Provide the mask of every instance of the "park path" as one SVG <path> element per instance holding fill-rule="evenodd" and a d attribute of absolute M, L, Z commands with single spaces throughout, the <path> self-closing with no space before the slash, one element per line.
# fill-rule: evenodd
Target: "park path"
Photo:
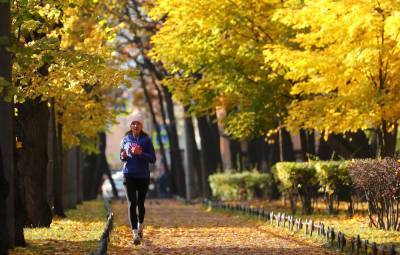
<path fill-rule="evenodd" d="M 146 212 L 144 238 L 141 245 L 133 246 L 131 232 L 128 219 L 126 202 L 114 202 L 113 207 L 115 219 L 115 225 L 110 241 L 108 254 L 235 254 L 296 254 L 300 255 L 337 254 L 321 247 L 314 243 L 302 240 L 297 237 L 287 236 L 283 233 L 266 225 L 265 223 L 238 215 L 234 215 L 206 210 L 200 205 L 188 205 L 172 200 L 147 200 L 146 205 Z"/>

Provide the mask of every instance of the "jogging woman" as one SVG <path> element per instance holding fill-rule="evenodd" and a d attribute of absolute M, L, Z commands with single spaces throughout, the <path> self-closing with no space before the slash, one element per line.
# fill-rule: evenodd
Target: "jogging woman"
<path fill-rule="evenodd" d="M 149 185 L 150 176 L 149 169 L 149 163 L 155 163 L 156 159 L 153 145 L 151 139 L 143 130 L 143 118 L 139 113 L 133 116 L 130 126 L 130 130 L 126 133 L 121 142 L 121 148 L 120 157 L 124 164 L 122 171 L 124 175 L 124 182 L 128 203 L 128 210 L 129 218 L 133 234 L 133 241 L 135 245 L 139 245 L 143 235 L 145 208 L 144 204 Z M 136 208 L 139 210 L 137 214 Z"/>

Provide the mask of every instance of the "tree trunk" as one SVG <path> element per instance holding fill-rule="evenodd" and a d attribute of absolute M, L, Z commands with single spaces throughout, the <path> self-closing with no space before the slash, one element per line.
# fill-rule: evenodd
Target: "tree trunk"
<path fill-rule="evenodd" d="M 202 168 L 201 174 L 202 184 L 202 197 L 210 197 L 211 193 L 210 188 L 208 184 L 208 176 L 213 173 L 217 172 L 217 168 L 222 165 L 219 144 L 219 133 L 216 133 L 215 124 L 210 116 L 203 116 L 197 118 L 198 125 L 201 142 L 202 154 L 201 152 Z"/>
<path fill-rule="evenodd" d="M 327 142 L 324 138 L 324 133 L 322 133 L 320 137 L 319 144 L 318 152 L 318 156 L 320 160 L 329 160 L 332 158 L 333 154 L 332 148 L 329 146 Z"/>
<path fill-rule="evenodd" d="M 279 143 L 280 143 L 278 134 L 276 134 L 271 137 L 272 140 L 267 144 L 267 149 L 266 151 L 267 155 L 268 169 L 271 170 L 271 169 L 276 163 L 280 161 L 280 152 Z"/>
<path fill-rule="evenodd" d="M 0 254 L 8 254 L 8 248 L 12 248 L 10 240 L 12 243 L 13 246 L 13 240 L 9 237 L 11 237 L 7 220 L 7 198 L 10 192 L 10 186 L 8 183 L 4 174 L 5 171 L 3 163 L 2 152 L 2 146 L 0 146 L 0 225 L 5 227 L 0 228 Z"/>
<path fill-rule="evenodd" d="M 82 191 L 82 170 L 81 163 L 82 165 L 81 154 L 81 150 L 79 145 L 76 150 L 77 166 L 76 165 L 77 175 L 76 181 L 77 189 L 77 203 L 80 204 L 81 204 L 83 200 Z"/>
<path fill-rule="evenodd" d="M 280 160 L 283 161 L 294 161 L 296 160 L 294 151 L 292 141 L 290 134 L 285 128 L 281 128 L 279 138 L 280 136 L 280 147 L 279 145 L 280 151 Z"/>
<path fill-rule="evenodd" d="M 54 214 L 61 217 L 66 217 L 64 210 L 63 201 L 63 187 L 62 154 L 63 149 L 62 140 L 62 124 L 57 124 L 56 122 L 55 107 L 55 103 L 52 99 L 51 107 L 52 119 L 54 131 L 52 133 L 52 140 L 54 141 L 52 145 L 54 165 L 53 179 L 54 201 Z"/>
<path fill-rule="evenodd" d="M 222 169 L 222 159 L 220 145 L 220 137 L 218 125 L 217 121 L 217 117 L 214 113 L 214 115 L 209 116 L 208 121 L 209 126 L 211 135 L 210 138 L 210 146 L 212 149 L 213 161 L 212 161 L 214 165 L 213 165 L 211 169 L 209 170 L 210 174 L 217 172 L 218 168 Z"/>
<path fill-rule="evenodd" d="M 160 109 L 163 125 L 165 127 L 167 134 L 169 144 L 169 149 L 171 162 L 170 173 L 165 173 L 167 177 L 169 184 L 168 182 L 169 188 L 169 192 L 174 191 L 173 193 L 176 193 L 178 183 L 176 183 L 176 176 L 177 174 L 173 164 L 172 165 L 173 151 L 171 148 L 171 141 L 172 137 L 170 129 L 167 124 L 166 118 L 166 113 L 164 105 L 164 100 L 162 92 L 158 85 L 154 76 L 153 74 L 152 76 L 152 80 L 155 87 L 157 91 L 157 93 Z"/>
<path fill-rule="evenodd" d="M 143 72 L 141 72 L 140 75 L 140 83 L 144 93 L 146 101 L 148 105 L 151 115 L 154 127 L 155 127 L 156 132 L 162 158 L 162 162 L 164 169 L 168 176 L 170 176 L 169 166 L 168 165 L 165 151 L 163 143 L 161 138 L 161 134 L 160 127 L 156 119 L 156 117 L 152 103 L 150 96 L 148 93 L 146 86 L 146 81 L 145 81 Z"/>
<path fill-rule="evenodd" d="M 380 157 L 384 158 L 385 157 L 394 157 L 395 153 L 397 138 L 398 123 L 393 124 L 386 121 L 382 121 L 382 125 L 380 130 L 378 134 L 378 143 L 380 155 Z"/>
<path fill-rule="evenodd" d="M 108 164 L 105 152 L 106 152 L 106 133 L 104 132 L 100 132 L 99 135 L 99 147 L 100 153 L 99 158 L 101 162 L 100 167 L 102 168 L 102 172 L 106 174 L 107 175 L 111 185 L 113 193 L 114 198 L 118 199 L 119 198 L 117 189 L 116 188 L 115 183 L 112 177 L 111 171 Z"/>
<path fill-rule="evenodd" d="M 182 158 L 181 151 L 179 147 L 178 137 L 177 132 L 176 126 L 176 122 L 173 103 L 171 94 L 165 86 L 162 87 L 165 97 L 169 122 L 169 126 L 168 127 L 170 135 L 170 141 L 171 163 L 171 168 L 175 170 L 170 171 L 175 174 L 171 177 L 175 186 L 175 188 L 173 184 L 171 192 L 180 196 L 183 197 L 186 195 L 185 174 Z"/>
<path fill-rule="evenodd" d="M 77 162 L 76 147 L 69 149 L 66 153 L 67 165 L 66 163 L 67 177 L 68 175 L 66 186 L 67 202 L 67 204 L 66 208 L 71 209 L 72 209 L 76 208 L 77 200 L 77 166 L 78 166 Z"/>
<path fill-rule="evenodd" d="M 202 197 L 210 197 L 210 190 L 208 184 L 208 178 L 209 174 L 215 166 L 213 155 L 212 144 L 210 144 L 211 139 L 211 131 L 209 128 L 206 116 L 202 116 L 197 118 L 198 127 L 201 140 L 201 159 L 202 163 L 201 172 Z"/>
<path fill-rule="evenodd" d="M 83 198 L 85 201 L 94 199 L 92 190 L 95 182 L 94 180 L 96 177 L 95 178 L 96 168 L 96 162 L 97 156 L 94 154 L 88 154 L 84 155 L 82 170 L 83 174 Z"/>
<path fill-rule="evenodd" d="M 229 141 L 229 145 L 231 158 L 231 162 L 232 168 L 238 171 L 242 171 L 243 169 L 242 154 L 241 149 L 240 142 L 232 139 L 230 137 Z"/>
<path fill-rule="evenodd" d="M 201 167 L 199 163 L 198 156 L 198 151 L 195 139 L 194 127 L 193 126 L 192 118 L 190 115 L 189 117 L 185 116 L 185 120 L 184 121 L 185 125 L 186 149 L 185 153 L 186 157 L 185 177 L 186 179 L 186 199 L 193 199 L 199 195 L 199 188 L 198 175 L 201 171 Z M 186 113 L 187 108 L 184 112 Z"/>
<path fill-rule="evenodd" d="M 1 160 L 0 165 L 0 227 L 0 254 L 8 254 L 8 248 L 13 248 L 15 244 L 15 237 L 16 231 L 14 223 L 15 218 L 14 217 L 14 182 L 15 164 L 14 160 L 15 146 L 15 142 L 13 108 L 13 101 L 6 102 L 5 99 L 8 96 L 6 91 L 0 92 L 0 156 Z M 11 24 L 10 1 L 1 1 L 0 4 L 0 43 L 0 77 L 3 78 L 11 84 L 11 69 L 12 71 L 11 54 L 7 49 L 11 44 Z"/>
<path fill-rule="evenodd" d="M 24 197 L 25 197 L 27 217 L 25 224 L 30 227 L 46 227 L 50 226 L 52 219 L 52 215 L 50 207 L 47 200 L 47 175 L 46 171 L 47 167 L 47 142 L 49 114 L 49 110 L 47 106 L 47 102 L 42 102 L 39 97 L 33 100 L 29 99 L 23 103 L 18 105 L 18 121 L 19 139 L 22 143 L 22 147 L 19 151 L 19 158 L 17 166 L 25 188 Z"/>

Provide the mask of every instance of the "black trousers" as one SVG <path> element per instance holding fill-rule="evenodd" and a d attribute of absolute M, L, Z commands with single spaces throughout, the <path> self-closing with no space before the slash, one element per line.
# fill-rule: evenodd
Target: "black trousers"
<path fill-rule="evenodd" d="M 126 194 L 128 202 L 128 211 L 130 223 L 133 230 L 137 228 L 138 222 L 143 224 L 145 215 L 145 208 L 144 204 L 146 195 L 148 190 L 150 180 L 145 178 L 136 178 L 124 177 L 124 182 Z"/>

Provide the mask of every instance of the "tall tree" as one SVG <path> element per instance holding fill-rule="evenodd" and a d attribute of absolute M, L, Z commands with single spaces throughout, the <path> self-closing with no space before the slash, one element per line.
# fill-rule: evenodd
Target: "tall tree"
<path fill-rule="evenodd" d="M 13 104 L 11 100 L 11 96 L 7 90 L 11 84 L 11 72 L 12 68 L 11 59 L 11 55 L 8 48 L 11 46 L 11 28 L 10 5 L 10 1 L 1 1 L 0 4 L 0 63 L 0 114 L 0 138 L 0 225 L 2 226 L 0 230 L 0 254 L 8 254 L 8 248 L 13 247 L 15 243 L 14 210 L 14 156 L 15 138 L 13 124 Z"/>
<path fill-rule="evenodd" d="M 185 171 L 186 197 L 186 199 L 192 199 L 198 197 L 201 193 L 201 179 L 198 177 L 201 177 L 201 168 L 198 151 L 197 145 L 195 139 L 195 135 L 192 117 L 190 116 L 185 116 L 184 120 L 185 138 L 186 143 L 185 158 L 185 164 L 186 162 Z"/>
<path fill-rule="evenodd" d="M 356 132 L 360 129 L 376 130 L 379 148 L 381 156 L 394 156 L 398 123 L 400 116 L 399 106 L 400 98 L 400 85 L 398 73 L 400 69 L 399 24 L 399 3 L 391 0 L 375 1 L 331 1 L 288 1 L 281 10 L 275 13 L 275 20 L 279 20 L 284 25 L 294 29 L 294 36 L 283 44 L 268 46 L 264 52 L 267 65 L 272 66 L 276 73 L 284 73 L 287 80 L 293 81 L 294 85 L 291 89 L 291 93 L 298 98 L 290 106 L 287 124 L 291 129 L 306 128 L 314 128 L 320 132 L 324 132 L 327 137 L 329 133 L 345 133 L 349 131 Z"/>
<path fill-rule="evenodd" d="M 219 107 L 226 109 L 227 113 L 224 130 L 227 134 L 240 139 L 252 138 L 264 135 L 271 129 L 275 129 L 286 114 L 285 107 L 291 99 L 289 92 L 290 83 L 282 80 L 280 76 L 271 77 L 268 68 L 264 68 L 265 62 L 262 56 L 265 46 L 282 40 L 282 32 L 271 18 L 276 7 L 280 5 L 279 1 L 229 0 L 211 1 L 207 0 L 197 5 L 188 0 L 156 0 L 150 14 L 153 19 L 164 19 L 163 24 L 152 38 L 153 48 L 150 53 L 153 60 L 161 61 L 163 65 L 172 75 L 163 81 L 168 86 L 175 98 L 185 105 L 191 107 L 191 111 L 200 116 Z M 209 12 L 212 8 L 220 11 Z"/>
<path fill-rule="evenodd" d="M 48 158 L 47 147 L 47 143 L 42 141 L 47 141 L 49 116 L 49 110 L 46 102 L 41 102 L 40 98 L 33 100 L 28 99 L 22 104 L 17 105 L 18 112 L 17 123 L 17 136 L 22 145 L 18 152 L 18 162 L 17 166 L 21 181 L 25 189 L 19 191 L 23 199 L 26 203 L 26 218 L 25 225 L 34 227 L 43 226 L 49 227 L 52 220 L 52 215 L 47 196 L 47 162 Z"/>
<path fill-rule="evenodd" d="M 147 7 L 145 1 L 132 0 L 128 0 L 121 3 L 124 7 L 124 12 L 118 17 L 118 22 L 123 22 L 127 25 L 126 29 L 120 31 L 120 36 L 121 40 L 119 41 L 121 54 L 128 61 L 134 60 L 139 68 L 143 69 L 152 79 L 156 79 L 158 84 L 164 78 L 167 73 L 162 64 L 151 60 L 148 55 L 148 51 L 151 49 L 150 38 L 156 31 L 157 26 L 163 21 L 158 20 L 152 21 L 147 14 Z M 165 98 L 166 110 L 168 118 L 168 136 L 170 144 L 171 164 L 171 192 L 185 197 L 185 175 L 182 160 L 181 152 L 179 146 L 175 119 L 174 104 L 171 92 L 161 83 L 161 89 Z"/>

